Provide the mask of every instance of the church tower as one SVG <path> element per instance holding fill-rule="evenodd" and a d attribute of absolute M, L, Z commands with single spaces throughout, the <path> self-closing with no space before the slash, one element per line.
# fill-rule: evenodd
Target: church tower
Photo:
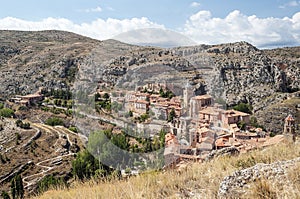
<path fill-rule="evenodd" d="M 293 140 L 295 140 L 295 120 L 291 114 L 289 114 L 285 120 L 284 127 L 284 135 L 291 135 L 293 136 Z"/>
<path fill-rule="evenodd" d="M 184 88 L 183 93 L 183 102 L 184 102 L 183 106 L 184 108 L 188 108 L 190 101 L 191 97 L 195 96 L 194 95 L 194 90 L 192 86 L 187 82 Z"/>

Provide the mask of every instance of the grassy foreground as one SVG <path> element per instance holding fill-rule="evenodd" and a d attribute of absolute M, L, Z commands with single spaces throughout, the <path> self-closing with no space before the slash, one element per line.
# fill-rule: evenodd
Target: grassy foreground
<path fill-rule="evenodd" d="M 50 199 L 85 199 L 108 198 L 216 198 L 220 183 L 224 177 L 237 170 L 255 165 L 257 163 L 272 163 L 277 161 L 293 159 L 300 156 L 300 146 L 298 142 L 297 144 L 282 144 L 274 146 L 261 150 L 255 150 L 246 154 L 242 154 L 234 157 L 221 157 L 205 163 L 191 163 L 186 167 L 179 171 L 171 170 L 163 172 L 149 172 L 139 176 L 120 181 L 115 180 L 104 182 L 99 182 L 92 180 L 84 183 L 74 182 L 69 189 L 49 190 L 42 195 L 35 198 Z M 251 198 L 298 198 L 300 195 L 300 165 L 294 170 L 289 172 L 290 181 L 286 188 L 281 187 L 277 187 L 268 181 L 262 181 L 257 183 L 249 190 Z"/>

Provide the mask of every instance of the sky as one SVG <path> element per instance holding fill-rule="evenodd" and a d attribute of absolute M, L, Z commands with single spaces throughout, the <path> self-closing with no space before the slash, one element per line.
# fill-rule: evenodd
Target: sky
<path fill-rule="evenodd" d="M 123 32 L 144 28 L 158 28 L 172 30 L 182 34 L 186 36 L 199 44 L 214 44 L 241 41 L 247 41 L 258 47 L 263 48 L 290 46 L 295 46 L 300 45 L 300 0 L 189 0 L 28 0 L 24 1 L 16 0 L 0 0 L 1 4 L 0 11 L 0 29 L 5 30 L 47 30 L 51 29 L 71 31 L 86 36 L 101 40 L 109 39 Z"/>

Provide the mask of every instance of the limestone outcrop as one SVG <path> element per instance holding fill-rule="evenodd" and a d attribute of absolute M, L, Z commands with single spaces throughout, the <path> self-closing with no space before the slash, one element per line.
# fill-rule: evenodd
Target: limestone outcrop
<path fill-rule="evenodd" d="M 271 180 L 274 184 L 275 182 L 280 183 L 286 183 L 288 179 L 287 178 L 287 171 L 295 166 L 295 164 L 300 162 L 300 157 L 292 160 L 277 162 L 271 164 L 267 164 L 259 163 L 252 167 L 240 170 L 235 172 L 231 175 L 224 178 L 220 185 L 218 194 L 219 198 L 240 198 L 243 194 L 247 192 L 247 188 L 249 188 L 249 184 L 258 180 L 264 179 Z"/>

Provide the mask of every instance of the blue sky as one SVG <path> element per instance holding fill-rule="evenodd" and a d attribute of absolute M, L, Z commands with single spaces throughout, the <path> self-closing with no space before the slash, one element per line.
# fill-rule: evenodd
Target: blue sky
<path fill-rule="evenodd" d="M 106 39 L 122 32 L 134 29 L 152 27 L 165 28 L 177 31 L 191 38 L 199 43 L 215 43 L 238 40 L 245 40 L 262 47 L 273 46 L 287 46 L 300 44 L 299 28 L 300 18 L 300 0 L 201 0 L 197 1 L 189 0 L 108 0 L 28 0 L 24 1 L 10 0 L 1 2 L 0 13 L 0 29 L 40 30 L 41 29 L 58 29 L 71 31 L 98 39 Z M 274 30 L 281 27 L 282 31 Z M 230 32 L 228 37 L 225 32 Z M 266 34 L 270 35 L 270 39 L 265 35 Z M 274 29 L 270 31 L 265 28 Z"/>

